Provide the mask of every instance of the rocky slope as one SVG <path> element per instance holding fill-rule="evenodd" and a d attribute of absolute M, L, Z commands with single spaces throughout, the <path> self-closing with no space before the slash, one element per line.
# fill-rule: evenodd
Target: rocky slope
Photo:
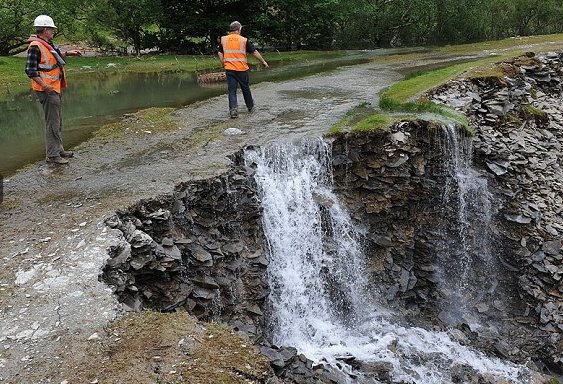
<path fill-rule="evenodd" d="M 492 177 L 491 185 L 500 202 L 494 228 L 495 235 L 502 244 L 499 256 L 518 279 L 518 294 L 526 303 L 524 314 L 529 314 L 534 331 L 534 335 L 543 341 L 540 350 L 548 359 L 543 362 L 560 375 L 563 371 L 563 316 L 562 258 L 563 220 L 563 175 L 561 150 L 563 143 L 562 69 L 561 54 L 551 53 L 536 55 L 530 53 L 525 56 L 502 63 L 503 76 L 467 78 L 455 81 L 433 93 L 432 98 L 462 111 L 468 116 L 476 134 L 474 139 L 475 153 L 475 165 L 488 171 Z"/>

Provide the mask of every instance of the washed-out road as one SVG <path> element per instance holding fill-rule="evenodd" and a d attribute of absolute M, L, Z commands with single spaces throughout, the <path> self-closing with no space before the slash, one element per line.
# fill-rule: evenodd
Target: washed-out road
<path fill-rule="evenodd" d="M 178 183 L 214 176 L 230 166 L 228 156 L 247 145 L 266 145 L 271 142 L 321 136 L 353 107 L 366 102 L 377 107 L 379 93 L 403 77 L 399 70 L 408 67 L 424 66 L 457 58 L 437 58 L 421 55 L 419 62 L 405 62 L 386 65 L 373 63 L 340 68 L 334 71 L 283 82 L 264 82 L 252 87 L 257 109 L 251 114 L 241 112 L 238 119 L 228 119 L 226 95 L 188 106 L 173 112 L 178 124 L 174 129 L 159 131 L 158 126 L 153 129 L 125 130 L 116 135 L 103 135 L 96 137 L 74 149 L 76 154 L 66 166 L 49 165 L 39 162 L 20 171 L 4 181 L 4 200 L 0 208 L 0 383 L 64 383 L 65 377 L 56 376 L 57 367 L 65 365 L 66 358 L 83 354 L 88 343 L 95 343 L 107 323 L 119 316 L 121 309 L 110 288 L 97 279 L 108 256 L 107 248 L 118 242 L 118 233 L 104 226 L 104 220 L 116 211 L 143 199 L 171 193 Z M 222 133 L 229 128 L 239 128 L 243 134 L 229 135 Z"/>

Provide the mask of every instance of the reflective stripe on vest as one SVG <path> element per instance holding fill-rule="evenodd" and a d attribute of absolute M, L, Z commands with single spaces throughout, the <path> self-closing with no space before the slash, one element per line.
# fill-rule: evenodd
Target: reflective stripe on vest
<path fill-rule="evenodd" d="M 237 34 L 229 34 L 231 35 L 221 37 L 221 43 L 223 50 L 224 66 L 226 70 L 245 71 L 249 69 L 247 62 L 246 45 L 247 39 Z"/>
<path fill-rule="evenodd" d="M 44 45 L 40 44 L 35 45 L 40 48 L 42 58 L 45 57 L 45 63 L 39 63 L 38 66 L 38 70 L 41 71 L 50 71 L 56 67 L 57 67 L 57 63 L 56 60 L 52 54 L 49 55 L 47 50 Z M 55 59 L 53 63 L 51 59 L 51 58 Z"/>
<path fill-rule="evenodd" d="M 64 69 L 60 68 L 54 55 L 42 44 L 38 42 L 31 42 L 29 47 L 34 46 L 39 47 L 41 54 L 41 61 L 38 66 L 39 77 L 47 84 L 52 85 L 57 93 L 61 93 L 61 88 L 66 88 L 66 82 L 64 78 Z M 31 80 L 32 90 L 41 91 L 45 90 L 37 82 Z"/>

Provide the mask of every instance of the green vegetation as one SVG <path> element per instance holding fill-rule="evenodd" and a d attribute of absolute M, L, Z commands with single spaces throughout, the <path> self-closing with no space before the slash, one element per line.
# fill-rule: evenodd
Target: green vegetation
<path fill-rule="evenodd" d="M 380 107 L 383 111 L 396 112 L 403 112 L 411 114 L 432 114 L 442 116 L 457 123 L 465 129 L 468 133 L 473 134 L 466 117 L 462 114 L 454 110 L 427 100 L 421 99 L 411 102 L 401 103 L 396 100 L 390 98 L 386 95 L 383 95 L 380 101 Z"/>
<path fill-rule="evenodd" d="M 520 110 L 520 112 L 526 116 L 543 118 L 547 118 L 548 116 L 547 112 L 544 111 L 534 107 L 535 106 L 529 105 L 521 105 Z"/>
<path fill-rule="evenodd" d="M 519 115 L 525 120 L 532 120 L 536 122 L 540 126 L 545 126 L 549 123 L 549 118 L 547 112 L 534 107 L 531 105 L 521 105 L 519 111 Z"/>
<path fill-rule="evenodd" d="M 379 107 L 384 111 L 414 113 L 418 114 L 429 113 L 443 116 L 447 118 L 455 121 L 471 133 L 466 117 L 456 111 L 429 101 L 415 98 L 422 93 L 455 77 L 473 66 L 478 65 L 475 63 L 464 63 L 428 72 L 424 72 L 417 76 L 410 77 L 394 85 L 388 90 L 381 95 Z"/>
<path fill-rule="evenodd" d="M 103 129 L 96 131 L 96 137 L 100 138 L 117 137 L 125 139 L 131 135 L 140 136 L 177 129 L 178 127 L 177 119 L 173 115 L 174 108 L 147 108 L 131 114 L 127 114 L 119 121 L 105 125 Z"/>
<path fill-rule="evenodd" d="M 484 78 L 490 81 L 503 82 L 503 76 L 513 70 L 513 65 L 516 61 L 520 64 L 528 64 L 537 59 L 524 56 L 504 62 L 503 60 L 524 54 L 530 47 L 526 45 L 518 45 L 524 42 L 528 44 L 535 44 L 537 49 L 549 49 L 556 46 L 560 47 L 562 35 L 538 36 L 520 39 L 506 39 L 495 42 L 490 42 L 475 44 L 469 44 L 453 47 L 445 47 L 438 50 L 442 53 L 453 53 L 457 55 L 468 54 L 477 48 L 482 49 L 486 47 L 492 51 L 502 51 L 502 54 L 473 60 L 433 70 L 415 71 L 407 75 L 403 81 L 395 84 L 381 95 L 379 106 L 384 111 L 414 113 L 418 114 L 427 113 L 439 115 L 452 119 L 466 129 L 468 133 L 473 134 L 465 117 L 456 111 L 419 98 L 424 93 L 458 76 L 462 75 L 468 78 Z M 397 58 L 389 57 L 386 61 L 391 61 Z"/>
<path fill-rule="evenodd" d="M 360 121 L 353 127 L 351 131 L 352 133 L 357 132 L 374 131 L 372 130 L 386 129 L 388 128 L 391 120 L 391 116 L 380 114 L 375 114 L 366 118 L 365 118 Z"/>
<path fill-rule="evenodd" d="M 390 121 L 418 116 L 437 120 L 444 119 L 454 122 L 465 129 L 470 135 L 474 133 L 468 124 L 466 117 L 454 110 L 421 98 L 422 94 L 439 86 L 456 77 L 461 76 L 468 78 L 479 78 L 495 82 L 502 82 L 505 75 L 510 75 L 514 68 L 513 64 L 534 64 L 538 60 L 524 55 L 533 45 L 535 49 L 542 51 L 560 48 L 563 35 L 553 35 L 549 36 L 535 36 L 519 38 L 510 38 L 497 41 L 436 48 L 433 53 L 446 56 L 451 54 L 474 57 L 465 62 L 439 68 L 409 71 L 403 80 L 395 84 L 380 96 L 379 106 L 383 112 L 391 113 L 393 117 Z M 340 121 L 329 130 L 329 136 L 338 132 L 360 130 L 364 128 L 353 128 L 360 120 L 351 118 L 358 115 L 356 110 L 352 110 Z M 418 52 L 404 55 L 393 55 L 377 58 L 376 62 L 391 64 L 397 61 L 411 60 L 416 63 L 426 54 Z M 535 119 L 540 122 L 544 120 L 541 111 L 525 110 L 519 112 L 523 119 Z M 483 50 L 500 53 L 493 56 L 479 57 Z M 399 112 L 403 116 L 394 116 Z"/>
<path fill-rule="evenodd" d="M 375 110 L 369 103 L 365 102 L 360 104 L 351 110 L 338 122 L 332 126 L 329 130 L 328 135 L 333 135 L 345 131 L 352 129 L 358 122 L 364 118 L 373 114 Z"/>
<path fill-rule="evenodd" d="M 144 49 L 155 49 L 161 52 L 173 52 L 187 54 L 207 54 L 215 50 L 219 37 L 225 34 L 231 20 L 240 20 L 244 27 L 243 32 L 255 42 L 272 50 L 316 49 L 358 49 L 397 46 L 424 46 L 472 43 L 479 41 L 496 40 L 508 37 L 558 33 L 562 33 L 563 6 L 559 0 L 395 0 L 382 1 L 362 0 L 249 0 L 241 7 L 231 0 L 204 1 L 156 0 L 56 0 L 39 6 L 32 0 L 5 1 L 0 8 L 0 55 L 14 54 L 25 49 L 25 40 L 32 31 L 33 20 L 40 13 L 51 15 L 58 27 L 57 34 L 71 41 L 88 41 L 96 47 L 122 53 L 125 48 L 132 48 L 137 56 Z"/>

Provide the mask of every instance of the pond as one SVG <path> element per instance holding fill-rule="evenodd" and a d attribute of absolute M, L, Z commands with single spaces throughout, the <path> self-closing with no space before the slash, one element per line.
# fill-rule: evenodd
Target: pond
<path fill-rule="evenodd" d="M 69 79 L 69 88 L 63 92 L 63 140 L 67 150 L 91 137 L 94 132 L 106 124 L 116 121 L 125 114 L 151 107 L 180 107 L 226 93 L 226 84 L 198 85 L 196 73 L 153 73 L 149 74 L 127 73 L 109 73 L 97 73 L 73 75 Z M 16 94 L 8 101 L 0 102 L 0 174 L 6 177 L 25 165 L 43 159 L 45 155 L 44 140 L 44 123 L 43 112 L 34 92 L 29 91 L 24 93 Z M 266 70 L 255 64 L 251 69 L 251 85 L 264 81 L 284 81 L 335 69 L 342 66 L 365 63 L 378 56 L 406 52 L 407 50 L 386 50 L 337 52 L 321 57 L 317 56 L 313 59 L 303 59 L 277 63 Z M 276 53 L 265 54 L 265 58 Z M 227 110 L 227 99 L 224 106 Z"/>

